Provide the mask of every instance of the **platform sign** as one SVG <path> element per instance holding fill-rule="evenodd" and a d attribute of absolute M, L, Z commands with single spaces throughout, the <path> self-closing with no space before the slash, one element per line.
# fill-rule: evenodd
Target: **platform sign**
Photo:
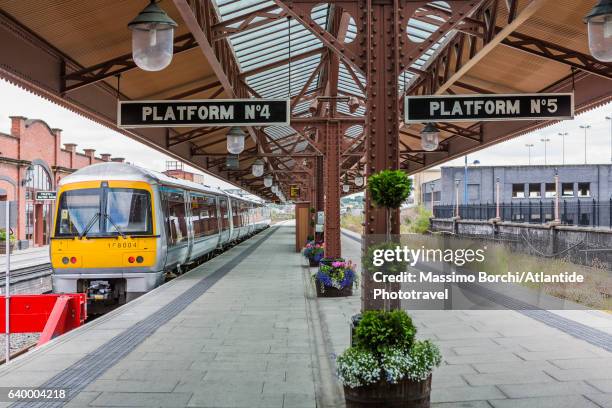
<path fill-rule="evenodd" d="M 46 201 L 55 200 L 57 195 L 56 191 L 36 191 L 35 194 L 35 200 L 38 201 Z"/>
<path fill-rule="evenodd" d="M 480 121 L 531 120 L 555 120 L 574 119 L 574 98 L 573 93 L 541 93 L 539 94 L 491 94 L 447 95 L 413 96 L 405 97 L 404 122 L 409 123 Z"/>
<path fill-rule="evenodd" d="M 291 185 L 290 188 L 290 198 L 294 199 L 299 197 L 300 195 L 300 187 L 295 185 Z"/>
<path fill-rule="evenodd" d="M 254 126 L 289 125 L 290 117 L 290 107 L 288 99 L 236 99 L 224 100 L 212 99 L 210 100 L 169 100 L 147 101 L 120 101 L 118 105 L 117 125 L 122 128 L 160 127 L 188 127 L 211 126 Z"/>

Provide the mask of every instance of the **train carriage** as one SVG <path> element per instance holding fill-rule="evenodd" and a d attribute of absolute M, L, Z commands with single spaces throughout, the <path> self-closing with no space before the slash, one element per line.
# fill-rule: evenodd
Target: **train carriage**
<path fill-rule="evenodd" d="M 58 191 L 58 197 L 50 248 L 51 261 L 53 270 L 53 290 L 57 293 L 86 292 L 93 305 L 106 306 L 124 303 L 145 293 L 163 283 L 167 273 L 180 273 L 185 266 L 206 258 L 216 250 L 221 249 L 269 226 L 269 210 L 263 203 L 228 194 L 220 190 L 123 163 L 103 163 L 86 167 L 61 180 Z"/>

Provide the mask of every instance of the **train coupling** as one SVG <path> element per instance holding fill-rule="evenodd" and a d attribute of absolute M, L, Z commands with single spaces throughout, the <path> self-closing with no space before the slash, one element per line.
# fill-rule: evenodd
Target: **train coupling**
<path fill-rule="evenodd" d="M 87 290 L 87 296 L 88 300 L 101 301 L 109 299 L 112 293 L 111 284 L 107 281 L 91 281 L 89 286 Z"/>

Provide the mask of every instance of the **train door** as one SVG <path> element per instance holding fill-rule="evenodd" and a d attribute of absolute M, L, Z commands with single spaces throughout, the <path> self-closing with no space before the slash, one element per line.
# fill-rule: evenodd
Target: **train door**
<path fill-rule="evenodd" d="M 230 210 L 228 202 L 228 198 L 224 196 L 218 196 L 219 208 L 220 232 L 220 245 L 222 246 L 226 244 L 230 241 L 231 237 L 230 212 Z"/>
<path fill-rule="evenodd" d="M 167 258 L 166 265 L 170 267 L 185 263 L 187 259 L 189 248 L 189 243 L 188 216 L 186 211 L 185 194 L 184 190 L 165 187 L 161 187 L 160 192 L 165 208 L 165 220 L 164 220 L 167 238 Z"/>

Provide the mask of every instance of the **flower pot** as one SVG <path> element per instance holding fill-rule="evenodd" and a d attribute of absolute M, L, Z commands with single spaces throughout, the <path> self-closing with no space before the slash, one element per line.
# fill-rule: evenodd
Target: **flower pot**
<path fill-rule="evenodd" d="M 319 260 L 315 258 L 308 258 L 310 268 L 311 267 L 318 267 L 319 265 Z"/>
<path fill-rule="evenodd" d="M 377 383 L 354 388 L 344 387 L 345 400 L 347 408 L 426 408 L 430 407 L 431 377 L 431 373 L 426 380 L 418 381 L 407 379 L 402 380 L 396 384 L 390 384 L 384 381 L 380 381 Z"/>
<path fill-rule="evenodd" d="M 331 266 L 332 263 L 338 261 L 342 262 L 346 260 L 343 258 L 323 258 L 320 260 L 320 264 Z"/>
<path fill-rule="evenodd" d="M 6 245 L 5 241 L 0 241 L 0 254 L 6 254 Z M 9 253 L 12 254 L 14 249 L 15 245 L 12 241 L 9 245 Z"/>
<path fill-rule="evenodd" d="M 351 296 L 353 292 L 352 289 L 352 285 L 347 286 L 342 289 L 338 289 L 334 287 L 324 286 L 320 280 L 316 279 L 315 282 L 317 297 L 342 297 Z"/>

